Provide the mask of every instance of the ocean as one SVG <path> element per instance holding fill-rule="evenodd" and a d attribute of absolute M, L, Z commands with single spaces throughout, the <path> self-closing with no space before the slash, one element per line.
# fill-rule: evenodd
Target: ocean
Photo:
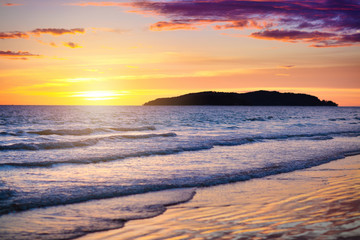
<path fill-rule="evenodd" d="M 287 173 L 320 165 L 350 155 L 360 154 L 360 107 L 280 107 L 211 106 L 0 106 L 0 239 L 72 239 L 94 232 L 120 228 L 128 221 L 154 217 L 166 212 L 166 207 L 190 201 L 200 188 L 261 178 L 281 173 Z"/>

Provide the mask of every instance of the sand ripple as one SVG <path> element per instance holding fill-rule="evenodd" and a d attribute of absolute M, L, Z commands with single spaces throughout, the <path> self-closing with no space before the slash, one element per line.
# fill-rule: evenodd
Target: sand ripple
<path fill-rule="evenodd" d="M 165 214 L 152 219 L 130 222 L 122 229 L 85 236 L 85 239 L 204 239 L 269 239 L 273 238 L 280 239 L 342 239 L 360 237 L 360 156 L 353 156 L 306 170 L 273 176 L 263 179 L 257 179 L 250 181 L 207 188 L 198 190 L 196 196 L 191 202 L 170 208 Z"/>

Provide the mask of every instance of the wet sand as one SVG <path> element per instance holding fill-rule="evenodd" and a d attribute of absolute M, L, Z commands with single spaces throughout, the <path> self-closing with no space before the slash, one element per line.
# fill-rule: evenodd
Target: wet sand
<path fill-rule="evenodd" d="M 169 207 L 165 213 L 153 218 L 127 222 L 123 228 L 115 230 L 89 234 L 79 239 L 95 240 L 104 239 L 118 240 L 135 239 L 139 240 L 158 239 L 285 239 L 360 239 L 360 155 L 356 155 L 308 169 L 248 181 L 197 189 L 197 193 L 193 199 L 186 203 Z"/>

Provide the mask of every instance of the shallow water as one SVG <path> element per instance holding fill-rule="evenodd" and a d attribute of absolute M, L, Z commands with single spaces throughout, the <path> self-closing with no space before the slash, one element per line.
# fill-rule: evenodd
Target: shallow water
<path fill-rule="evenodd" d="M 15 106 L 0 106 L 0 227 L 0 234 L 5 239 L 25 239 L 29 236 L 40 239 L 68 239 L 96 231 L 121 227 L 125 221 L 156 216 L 165 211 L 166 206 L 190 200 L 196 192 L 196 188 L 265 177 L 315 166 L 341 158 L 345 155 L 360 152 L 360 108 L 312 107 L 163 107 L 145 107 Z"/>
<path fill-rule="evenodd" d="M 91 234 L 79 239 L 84 240 L 115 240 L 119 239 L 126 240 L 136 239 L 140 240 L 165 239 L 314 239 L 359 239 L 360 232 L 360 155 L 335 161 L 315 167 L 299 171 L 271 176 L 264 178 L 206 188 L 199 188 L 193 200 L 187 203 L 170 207 L 164 215 L 151 219 L 126 223 L 125 227 L 121 229 Z"/>

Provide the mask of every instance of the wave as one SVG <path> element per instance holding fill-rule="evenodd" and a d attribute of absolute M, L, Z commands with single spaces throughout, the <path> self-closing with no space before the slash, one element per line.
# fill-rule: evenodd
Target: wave
<path fill-rule="evenodd" d="M 345 121 L 349 119 L 344 118 L 331 118 L 327 120 L 332 121 Z"/>
<path fill-rule="evenodd" d="M 0 201 L 10 198 L 16 191 L 13 190 L 6 186 L 6 182 L 1 179 L 0 180 Z M 1 204 L 0 207 L 1 209 Z"/>
<path fill-rule="evenodd" d="M 59 142 L 35 143 L 19 143 L 7 145 L 0 145 L 0 151 L 19 150 L 32 150 L 30 151 L 39 150 L 46 150 L 59 149 L 63 149 L 79 147 L 82 147 L 94 145 L 99 141 L 96 139 L 88 139 L 86 140 L 77 141 Z"/>
<path fill-rule="evenodd" d="M 119 136 L 120 138 L 133 139 L 143 139 L 147 138 L 162 137 L 175 137 L 178 135 L 175 133 L 170 132 L 170 133 L 157 134 L 153 134 L 137 135 L 123 135 Z M 115 138 L 118 138 L 116 135 Z"/>
<path fill-rule="evenodd" d="M 196 189 L 174 189 L 162 191 L 152 192 L 117 198 L 100 199 L 71 205 L 72 206 L 57 206 L 38 209 L 34 212 L 23 212 L 19 214 L 14 213 L 0 218 L 0 225 L 4 227 L 0 230 L 1 239 L 6 240 L 35 239 L 41 240 L 74 239 L 90 233 L 120 228 L 124 226 L 125 222 L 132 220 L 151 218 L 159 215 L 165 212 L 167 207 L 190 201 L 196 193 Z M 6 228 L 18 223 L 22 226 L 25 221 L 27 228 Z M 98 213 L 102 216 L 96 217 L 94 213 Z M 52 221 L 48 220 L 50 216 Z"/>
<path fill-rule="evenodd" d="M 229 138 L 225 139 L 217 140 L 213 142 L 213 145 L 218 146 L 231 146 L 240 145 L 248 143 L 257 142 L 267 140 L 317 140 L 321 141 L 326 140 L 330 140 L 334 138 L 335 137 L 356 137 L 360 136 L 360 132 L 354 131 L 344 131 L 342 132 L 329 132 L 325 133 L 303 134 L 288 134 L 280 135 L 258 136 L 239 138 Z"/>
<path fill-rule="evenodd" d="M 0 200 L 4 200 L 9 198 L 15 194 L 15 191 L 9 188 L 0 187 Z"/>
<path fill-rule="evenodd" d="M 57 161 L 52 161 L 30 162 L 18 162 L 0 163 L 0 167 L 4 167 L 8 166 L 15 167 L 51 167 L 58 164 L 87 164 L 105 162 L 130 158 L 143 157 L 159 155 L 165 155 L 176 154 L 181 152 L 205 150 L 213 148 L 213 144 L 208 144 L 204 143 L 206 144 L 196 146 L 178 147 L 170 148 L 161 150 L 147 151 L 141 151 L 132 153 L 124 154 L 103 155 L 95 157 L 87 158 L 82 158 L 72 159 Z"/>
<path fill-rule="evenodd" d="M 255 117 L 253 118 L 248 118 L 243 121 L 265 121 L 267 120 L 261 117 Z M 271 119 L 270 117 L 269 119 Z"/>
<path fill-rule="evenodd" d="M 159 155 L 166 155 L 177 154 L 183 152 L 209 150 L 216 146 L 235 146 L 270 140 L 282 141 L 291 140 L 299 140 L 322 141 L 330 140 L 337 136 L 356 137 L 360 136 L 360 132 L 331 132 L 333 133 L 313 134 L 306 134 L 284 135 L 263 137 L 261 136 L 256 137 L 215 139 L 202 140 L 200 141 L 187 143 L 187 145 L 183 145 L 153 150 L 141 151 L 137 151 L 130 153 L 123 153 L 107 155 L 101 155 L 94 157 L 81 158 L 50 161 L 17 162 L 4 162 L 0 163 L 0 167 L 10 166 L 15 167 L 51 167 L 58 164 L 87 164 L 120 160 L 130 158 L 145 157 Z M 9 148 L 20 148 L 14 150 L 38 150 L 40 146 L 44 149 L 50 149 L 54 147 L 53 149 L 58 149 L 70 147 L 85 146 L 95 145 L 100 138 L 77 142 L 65 144 L 61 143 L 60 146 L 43 143 L 44 145 L 35 146 L 28 144 L 17 146 L 18 144 L 7 146 L 5 150 L 9 150 Z M 159 137 L 173 137 L 178 136 L 174 133 L 166 133 L 162 134 L 130 135 L 118 135 L 106 137 L 108 140 L 121 138 L 130 139 L 135 139 Z M 0 151 L 4 150 L 0 145 Z"/>
<path fill-rule="evenodd" d="M 337 136 L 357 137 L 360 136 L 360 132 L 330 132 L 332 133 L 283 135 L 263 137 L 232 138 L 225 139 L 194 142 L 184 146 L 178 146 L 157 150 L 139 151 L 131 153 L 123 154 L 104 155 L 88 158 L 81 158 L 56 161 L 22 162 L 0 163 L 0 167 L 4 166 L 23 167 L 50 167 L 59 164 L 87 164 L 120 160 L 129 158 L 144 157 L 156 155 L 168 155 L 191 151 L 198 151 L 211 149 L 216 146 L 236 146 L 255 142 L 259 142 L 269 140 L 308 140 L 319 141 L 330 140 Z M 174 133 L 164 133 L 162 134 L 128 135 L 117 135 L 106 137 L 89 139 L 81 141 L 69 142 L 42 143 L 34 144 L 24 144 L 24 143 L 2 146 L 0 144 L 0 151 L 13 150 L 39 150 L 62 149 L 95 145 L 98 141 L 108 139 L 106 140 L 127 139 L 142 139 L 158 137 L 173 137 L 178 136 Z"/>
<path fill-rule="evenodd" d="M 61 136 L 67 135 L 76 136 L 89 135 L 98 132 L 108 132 L 115 131 L 119 132 L 134 131 L 150 131 L 155 130 L 157 129 L 153 126 L 144 126 L 140 127 L 112 128 L 94 128 L 74 129 L 59 129 L 55 130 L 53 129 L 49 129 L 38 131 L 32 131 L 26 132 L 30 134 L 43 135 L 63 135 Z"/>
<path fill-rule="evenodd" d="M 7 145 L 0 145 L 0 151 L 7 151 L 11 150 L 15 151 L 22 150 L 28 150 L 32 151 L 41 150 L 67 149 L 70 148 L 83 147 L 92 146 L 96 144 L 100 141 L 106 140 L 123 139 L 143 139 L 161 137 L 173 137 L 177 136 L 176 133 L 169 132 L 171 133 L 154 134 L 132 135 L 115 135 L 103 137 L 97 137 L 83 140 L 73 141 L 59 141 L 55 142 L 33 143 L 18 143 Z"/>
<path fill-rule="evenodd" d="M 14 132 L 13 131 L 11 132 L 4 132 L 6 131 L 0 132 L 0 136 L 22 136 L 25 132 L 21 130 L 18 130 Z"/>
<path fill-rule="evenodd" d="M 288 140 L 286 139 L 292 140 L 296 139 L 303 140 L 329 140 L 334 138 L 332 137 L 356 137 L 360 136 L 360 132 L 356 131 L 341 131 L 337 132 L 333 131 L 335 132 L 320 133 L 306 134 L 289 134 L 273 136 L 264 137 L 260 137 L 257 139 L 271 140 L 275 140 L 279 139 L 280 140 Z"/>
<path fill-rule="evenodd" d="M 119 185 L 113 185 L 108 187 L 100 186 L 97 188 L 91 185 L 83 185 L 77 189 L 68 189 L 69 192 L 74 194 L 61 194 L 61 193 L 45 196 L 47 197 L 40 197 L 25 198 L 14 202 L 0 209 L 0 216 L 12 212 L 22 212 L 30 209 L 50 207 L 71 204 L 82 203 L 94 200 L 103 200 L 120 197 L 126 197 L 135 195 L 156 193 L 162 191 L 173 191 L 177 189 L 183 189 L 182 185 L 194 185 L 192 184 L 146 184 L 126 186 L 126 187 Z M 188 194 L 180 196 L 165 204 L 167 206 L 178 204 L 188 201 L 195 195 L 195 191 L 193 187 L 185 187 L 186 189 L 191 190 Z M 88 192 L 84 192 L 84 190 L 92 190 Z M 58 198 L 60 194 L 62 197 Z"/>
<path fill-rule="evenodd" d="M 96 129 L 86 128 L 84 129 L 64 129 L 54 130 L 50 129 L 38 131 L 32 131 L 26 132 L 30 134 L 43 135 L 71 135 L 75 136 L 88 135 L 98 131 L 101 131 L 101 129 Z"/>
<path fill-rule="evenodd" d="M 145 183 L 123 186 L 125 185 L 113 185 L 109 186 L 99 185 L 83 185 L 69 189 L 64 189 L 66 194 L 59 193 L 54 195 L 40 196 L 37 199 L 31 198 L 16 202 L 4 208 L 0 209 L 0 215 L 15 211 L 24 211 L 35 208 L 39 208 L 77 203 L 87 202 L 91 200 L 107 199 L 117 197 L 127 196 L 173 189 L 189 188 L 208 187 L 217 185 L 249 180 L 257 178 L 261 178 L 277 174 L 291 172 L 316 166 L 352 155 L 359 154 L 360 149 L 349 151 L 339 151 L 335 154 L 333 153 L 317 157 L 316 159 L 311 158 L 306 160 L 298 161 L 272 163 L 265 166 L 246 169 L 233 170 L 230 172 L 215 173 L 207 175 L 198 175 L 190 177 L 183 176 L 170 179 L 168 178 L 160 179 L 155 183 Z M 68 194 L 72 192 L 78 194 Z M 59 198 L 59 194 L 64 197 Z"/>
<path fill-rule="evenodd" d="M 143 131 L 156 130 L 156 127 L 152 126 L 145 126 L 141 127 L 137 127 L 123 128 L 108 128 L 115 131 Z"/>

